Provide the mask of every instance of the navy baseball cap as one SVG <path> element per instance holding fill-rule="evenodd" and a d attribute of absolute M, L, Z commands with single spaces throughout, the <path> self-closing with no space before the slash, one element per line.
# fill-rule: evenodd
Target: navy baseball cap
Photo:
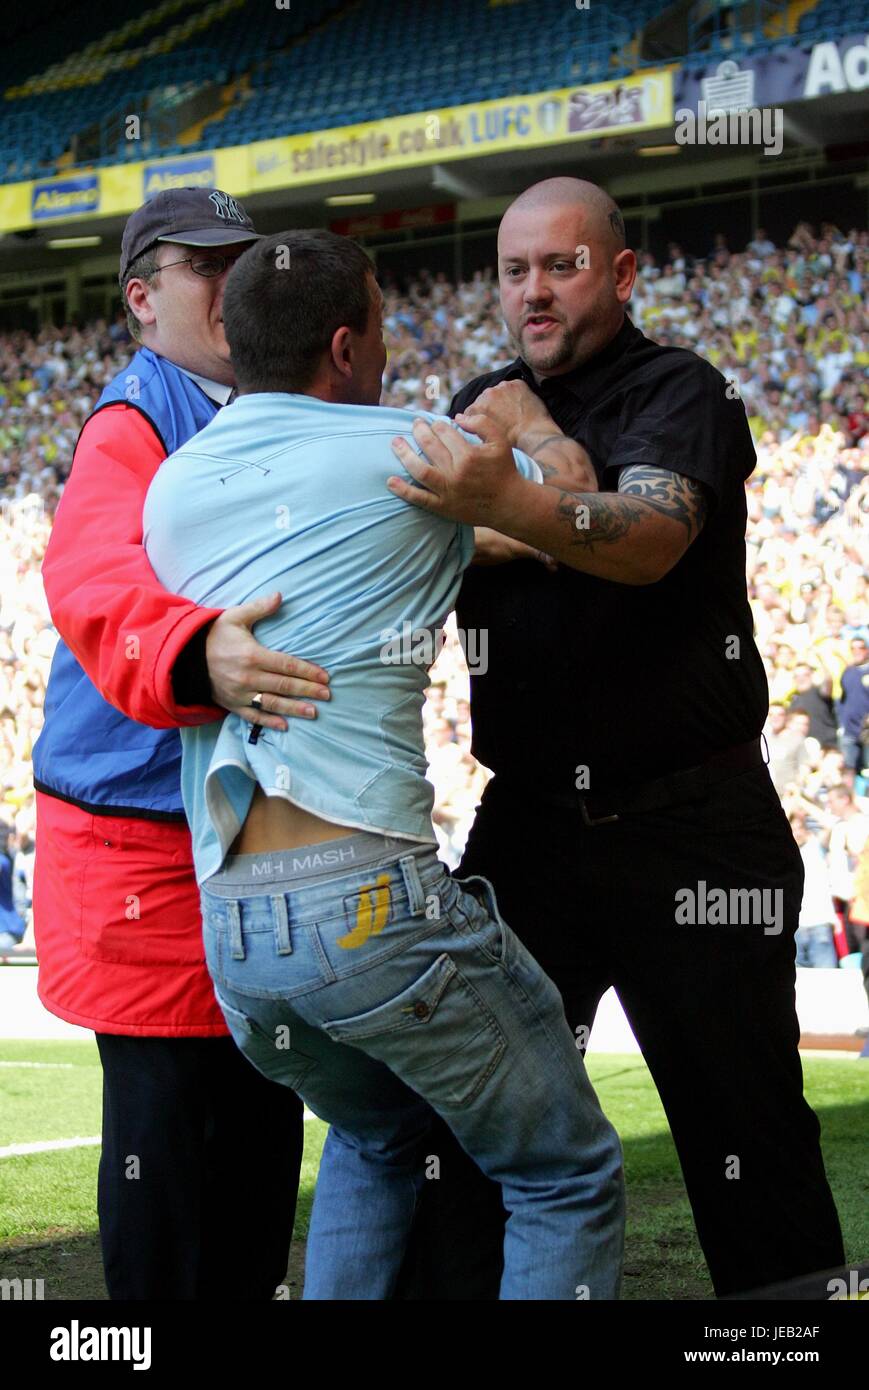
<path fill-rule="evenodd" d="M 206 247 L 248 242 L 260 239 L 249 216 L 238 201 L 221 190 L 189 187 L 160 191 L 134 212 L 127 221 L 122 238 L 119 279 L 121 283 L 131 263 L 146 250 L 163 240 L 191 246 Z"/>

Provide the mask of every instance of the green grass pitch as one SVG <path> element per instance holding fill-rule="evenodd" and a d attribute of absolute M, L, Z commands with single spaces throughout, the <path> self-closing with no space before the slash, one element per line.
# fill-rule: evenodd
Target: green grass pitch
<path fill-rule="evenodd" d="M 700 1299 L 713 1297 L 663 1111 L 645 1063 L 637 1055 L 589 1055 L 588 1070 L 604 1107 L 622 1137 L 626 1166 L 628 1213 L 624 1291 L 625 1299 Z M 0 1278 L 44 1278 L 46 1299 L 106 1299 L 99 1254 L 95 1200 L 99 1147 L 92 1146 L 0 1158 Z M 0 1149 L 25 1143 L 99 1135 L 101 1076 L 96 1045 L 90 1040 L 66 1042 L 0 1041 Z M 864 1260 L 869 1252 L 869 1180 L 865 1160 L 869 1126 L 869 1064 L 854 1059 L 803 1057 L 806 1092 L 821 1121 L 825 1161 L 842 1220 L 848 1261 Z M 292 1299 L 301 1295 L 304 1244 L 325 1125 L 312 1119 L 305 1124 L 305 1154 L 296 1229 L 287 1281 Z"/>

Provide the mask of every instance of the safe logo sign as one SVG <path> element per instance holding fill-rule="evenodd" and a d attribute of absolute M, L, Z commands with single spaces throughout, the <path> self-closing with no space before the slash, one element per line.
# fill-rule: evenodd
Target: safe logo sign
<path fill-rule="evenodd" d="M 568 104 L 568 132 L 574 137 L 589 136 L 600 130 L 618 130 L 626 128 L 646 128 L 669 120 L 671 111 L 671 88 L 669 74 L 661 75 L 645 73 L 622 81 L 610 82 L 576 90 L 570 94 Z"/>
<path fill-rule="evenodd" d="M 641 123 L 645 117 L 643 97 L 644 90 L 641 84 L 627 84 L 616 86 L 601 93 L 591 90 L 579 90 L 571 94 L 569 101 L 568 126 L 571 133 L 616 127 Z"/>

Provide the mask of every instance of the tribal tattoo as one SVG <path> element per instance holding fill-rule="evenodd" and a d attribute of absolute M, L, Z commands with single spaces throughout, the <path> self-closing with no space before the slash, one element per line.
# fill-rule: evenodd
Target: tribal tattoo
<path fill-rule="evenodd" d="M 633 465 L 623 470 L 619 477 L 618 493 L 639 496 L 661 514 L 672 518 L 685 526 L 688 533 L 688 544 L 692 543 L 701 530 L 706 519 L 708 508 L 707 500 L 703 485 L 691 478 L 675 472 L 644 465 Z"/>
<path fill-rule="evenodd" d="M 649 508 L 685 526 L 687 533 L 687 544 L 691 544 L 702 528 L 708 511 L 706 496 L 702 485 L 681 474 L 644 465 L 634 465 L 621 471 L 617 493 L 586 494 L 580 499 L 568 492 L 561 491 L 556 513 L 571 527 L 573 543 L 592 552 L 597 545 L 613 544 L 624 538 L 634 526 L 647 519 Z"/>

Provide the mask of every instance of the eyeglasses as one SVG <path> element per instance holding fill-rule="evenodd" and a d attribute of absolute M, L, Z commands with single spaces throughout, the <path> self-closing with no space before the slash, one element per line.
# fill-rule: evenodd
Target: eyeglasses
<path fill-rule="evenodd" d="M 167 263 L 157 267 L 157 272 L 167 268 L 183 264 L 189 264 L 192 271 L 205 278 L 214 278 L 220 275 L 229 266 L 233 265 L 239 259 L 241 254 L 230 257 L 218 254 L 204 253 L 199 253 L 174 262 Z"/>

